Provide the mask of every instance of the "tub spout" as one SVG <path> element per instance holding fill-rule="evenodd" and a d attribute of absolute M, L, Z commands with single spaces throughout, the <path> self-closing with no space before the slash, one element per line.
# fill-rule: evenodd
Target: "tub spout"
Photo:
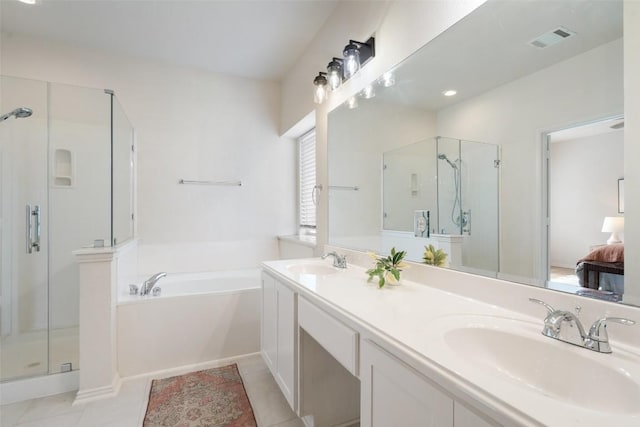
<path fill-rule="evenodd" d="M 153 288 L 159 280 L 167 275 L 167 273 L 165 272 L 160 272 L 153 275 L 143 283 L 143 284 L 140 291 L 140 295 L 149 295 L 151 292 Z"/>

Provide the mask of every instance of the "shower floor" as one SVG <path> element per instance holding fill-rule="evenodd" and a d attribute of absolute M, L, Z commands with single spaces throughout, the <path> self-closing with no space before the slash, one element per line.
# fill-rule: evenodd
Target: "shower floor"
<path fill-rule="evenodd" d="M 0 373 L 2 381 L 60 372 L 62 363 L 71 363 L 74 370 L 79 369 L 79 332 L 78 327 L 52 330 L 50 340 L 50 353 L 47 349 L 47 331 L 32 332 L 15 336 L 2 337 L 0 355 Z M 48 358 L 50 363 L 47 363 Z"/>

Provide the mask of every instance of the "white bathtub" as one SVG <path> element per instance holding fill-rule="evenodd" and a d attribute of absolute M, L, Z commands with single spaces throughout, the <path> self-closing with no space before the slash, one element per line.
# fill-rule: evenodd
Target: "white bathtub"
<path fill-rule="evenodd" d="M 123 377 L 200 363 L 259 351 L 260 339 L 260 308 L 261 282 L 259 269 L 249 269 L 206 273 L 191 273 L 169 274 L 156 283 L 162 289 L 161 296 L 128 296 L 128 284 L 119 287 L 117 310 L 117 337 L 118 373 Z"/>
<path fill-rule="evenodd" d="M 142 302 L 150 302 L 158 298 L 216 293 L 224 293 L 253 290 L 261 287 L 260 276 L 261 269 L 244 269 L 239 270 L 192 273 L 168 273 L 166 277 L 159 280 L 154 288 L 161 288 L 161 293 L 159 297 L 149 296 L 130 295 L 128 285 L 120 286 L 118 304 L 124 304 Z M 147 277 L 136 280 L 135 285 L 140 287 Z"/>

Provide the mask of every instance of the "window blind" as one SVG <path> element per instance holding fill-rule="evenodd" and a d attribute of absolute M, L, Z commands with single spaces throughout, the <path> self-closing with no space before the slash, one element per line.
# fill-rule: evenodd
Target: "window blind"
<path fill-rule="evenodd" d="M 316 183 L 316 170 L 315 145 L 316 139 L 315 128 L 299 138 L 299 212 L 299 219 L 300 227 L 314 229 L 316 228 L 316 207 L 313 199 L 313 194 Z"/>

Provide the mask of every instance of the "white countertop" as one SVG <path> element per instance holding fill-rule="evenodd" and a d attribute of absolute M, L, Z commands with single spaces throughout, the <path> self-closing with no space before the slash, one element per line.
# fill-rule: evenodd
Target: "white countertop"
<path fill-rule="evenodd" d="M 379 290 L 376 280 L 368 283 L 364 268 L 353 265 L 326 276 L 291 273 L 287 268 L 291 263 L 320 262 L 316 258 L 303 260 L 287 260 L 264 262 L 263 267 L 299 288 L 301 294 L 324 303 L 384 339 L 397 345 L 400 355 L 415 356 L 440 381 L 445 380 L 450 384 L 440 384 L 455 395 L 461 395 L 481 403 L 493 411 L 488 416 L 507 415 L 526 425 L 574 426 L 640 426 L 640 400 L 635 411 L 620 405 L 622 412 L 604 412 L 585 408 L 571 402 L 573 395 L 559 399 L 518 383 L 517 379 L 510 380 L 489 370 L 480 369 L 469 363 L 464 354 L 453 354 L 443 341 L 442 329 L 451 323 L 452 316 L 478 316 L 480 323 L 485 319 L 499 319 L 501 324 L 509 326 L 509 322 L 517 323 L 515 330 L 526 330 L 529 337 L 541 340 L 542 345 L 556 346 L 581 360 L 585 358 L 600 361 L 612 360 L 613 355 L 601 354 L 542 336 L 543 314 L 535 318 L 500 307 L 414 282 L 402 280 L 400 285 L 388 285 Z M 614 348 L 616 360 L 616 371 L 637 381 L 640 377 L 640 356 L 635 348 Z M 591 393 L 594 401 L 606 401 L 617 397 L 598 393 L 600 378 L 593 378 L 592 390 L 575 390 L 578 394 Z M 589 376 L 591 372 L 579 372 L 580 375 Z M 516 347 L 504 351 L 518 352 Z"/>

